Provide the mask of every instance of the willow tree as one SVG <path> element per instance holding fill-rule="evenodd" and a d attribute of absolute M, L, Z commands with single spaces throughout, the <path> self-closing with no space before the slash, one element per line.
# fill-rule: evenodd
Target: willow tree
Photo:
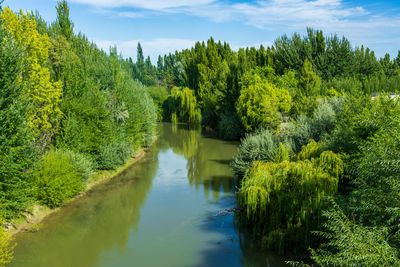
<path fill-rule="evenodd" d="M 256 162 L 248 171 L 242 182 L 242 186 L 239 192 L 239 204 L 245 211 L 244 222 L 252 226 L 254 231 L 263 242 L 263 246 L 283 252 L 290 248 L 306 249 L 312 242 L 310 231 L 316 230 L 321 218 L 321 209 L 325 204 L 325 196 L 333 195 L 337 190 L 339 176 L 343 170 L 343 163 L 339 156 L 330 151 L 319 152 L 319 145 L 313 141 L 308 145 L 297 155 L 292 156 L 292 161 L 287 160 L 288 156 L 282 144 L 279 149 L 280 156 L 275 157 L 276 162 Z"/>
<path fill-rule="evenodd" d="M 195 96 L 194 91 L 186 87 L 182 89 L 178 87 L 174 87 L 171 91 L 171 95 L 169 99 L 169 107 L 171 114 L 171 120 L 174 122 L 179 121 L 181 122 L 196 123 L 200 122 L 201 116 L 201 112 L 198 107 L 197 100 Z"/>

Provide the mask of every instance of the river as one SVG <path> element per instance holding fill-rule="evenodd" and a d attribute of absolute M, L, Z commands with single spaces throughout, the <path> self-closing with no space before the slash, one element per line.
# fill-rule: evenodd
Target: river
<path fill-rule="evenodd" d="M 12 266 L 46 267 L 133 266 L 161 267 L 166 266 L 281 266 L 283 262 L 272 254 L 262 253 L 242 234 L 237 230 L 233 213 L 226 210 L 235 207 L 234 184 L 229 163 L 237 148 L 238 142 L 228 142 L 203 136 L 199 129 L 189 129 L 187 125 L 163 123 L 159 124 L 159 139 L 144 157 L 117 177 L 92 189 L 86 196 L 76 199 L 43 220 L 41 228 L 36 233 L 24 232 L 16 235 L 17 246 Z"/>

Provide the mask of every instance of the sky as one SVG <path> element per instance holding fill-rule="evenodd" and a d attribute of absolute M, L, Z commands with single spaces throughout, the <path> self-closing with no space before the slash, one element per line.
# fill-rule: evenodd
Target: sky
<path fill-rule="evenodd" d="M 337 34 L 348 38 L 354 47 L 364 45 L 370 47 L 379 58 L 388 53 L 394 58 L 400 49 L 400 0 L 379 1 L 365 0 L 261 0 L 253 1 L 231 0 L 69 0 L 70 16 L 74 24 L 74 31 L 83 33 L 105 51 L 115 44 L 123 57 L 136 58 L 137 42 L 141 43 L 146 57 L 150 56 L 154 64 L 157 60 L 158 55 L 192 47 L 196 41 L 205 41 L 212 36 L 216 40 L 228 42 L 234 50 L 247 46 L 272 45 L 275 39 L 284 34 L 291 35 L 295 32 L 304 35 L 307 27 L 323 30 L 325 35 Z M 2 6 L 8 6 L 15 11 L 38 11 L 44 20 L 50 22 L 56 19 L 56 0 L 5 0 Z"/>

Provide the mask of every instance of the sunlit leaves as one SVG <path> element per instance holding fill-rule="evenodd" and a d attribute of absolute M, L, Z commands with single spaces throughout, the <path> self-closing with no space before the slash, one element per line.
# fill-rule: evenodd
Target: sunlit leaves
<path fill-rule="evenodd" d="M 277 88 L 272 84 L 256 74 L 253 74 L 246 77 L 246 79 L 242 82 L 244 86 L 241 90 L 241 93 L 236 105 L 238 114 L 247 131 L 253 131 L 258 128 L 263 127 L 275 130 L 279 125 L 281 112 L 288 112 L 291 107 L 291 98 L 287 90 Z"/>

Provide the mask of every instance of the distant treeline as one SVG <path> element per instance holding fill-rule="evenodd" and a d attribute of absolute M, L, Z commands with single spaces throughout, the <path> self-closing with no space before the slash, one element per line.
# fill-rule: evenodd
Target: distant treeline
<path fill-rule="evenodd" d="M 246 80 L 253 79 L 248 76 L 257 75 L 270 81 L 276 88 L 288 90 L 293 102 L 293 108 L 283 114 L 294 117 L 300 114 L 302 107 L 300 102 L 304 101 L 300 95 L 309 94 L 325 96 L 359 92 L 366 94 L 370 94 L 378 92 L 397 92 L 400 88 L 400 50 L 398 56 L 392 60 L 388 53 L 382 59 L 377 59 L 373 51 L 363 46 L 354 49 L 345 37 L 340 38 L 336 35 L 324 36 L 321 31 L 308 28 L 305 37 L 295 33 L 291 38 L 285 35 L 278 38 L 271 47 L 243 48 L 233 52 L 228 43 L 215 42 L 211 37 L 207 42 L 197 42 L 193 48 L 158 57 L 157 67 L 152 65 L 149 57 L 144 59 L 142 47 L 138 44 L 137 59 L 135 64 L 131 58 L 126 60 L 133 71 L 134 77 L 152 88 L 150 90 L 159 108 L 159 118 L 165 120 L 174 120 L 176 112 L 169 102 L 178 100 L 170 95 L 171 88 L 178 87 L 182 89 L 186 87 L 193 91 L 192 95 L 196 98 L 189 101 L 198 103 L 193 111 L 201 114 L 201 120 L 198 115 L 186 116 L 177 119 L 181 121 L 188 121 L 188 117 L 197 118 L 204 125 L 220 131 L 222 137 L 235 139 L 241 136 L 246 128 L 240 111 L 238 111 L 237 103 L 243 88 L 247 86 Z M 308 85 L 308 76 L 312 77 L 313 81 Z"/>

